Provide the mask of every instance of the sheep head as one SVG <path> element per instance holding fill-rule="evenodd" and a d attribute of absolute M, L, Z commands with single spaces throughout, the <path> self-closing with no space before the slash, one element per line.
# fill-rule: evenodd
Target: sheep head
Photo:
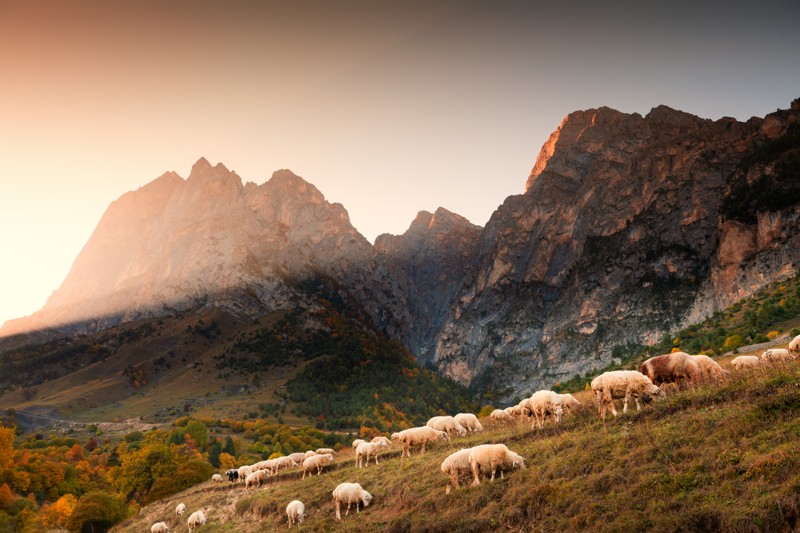
<path fill-rule="evenodd" d="M 362 497 L 362 501 L 365 507 L 369 506 L 373 498 L 371 494 L 365 491 L 363 491 Z"/>
<path fill-rule="evenodd" d="M 642 395 L 642 399 L 647 403 L 653 400 L 660 400 L 666 398 L 666 395 L 664 391 L 656 385 L 651 384 L 646 387 L 644 392 Z"/>

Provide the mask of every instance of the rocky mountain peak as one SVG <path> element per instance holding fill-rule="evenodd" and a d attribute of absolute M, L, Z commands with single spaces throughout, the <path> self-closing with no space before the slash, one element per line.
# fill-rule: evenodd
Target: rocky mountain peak
<path fill-rule="evenodd" d="M 325 202 L 324 195 L 313 185 L 291 171 L 287 169 L 283 169 L 273 172 L 271 179 L 264 185 L 267 189 L 276 193 L 287 194 L 317 204 Z"/>

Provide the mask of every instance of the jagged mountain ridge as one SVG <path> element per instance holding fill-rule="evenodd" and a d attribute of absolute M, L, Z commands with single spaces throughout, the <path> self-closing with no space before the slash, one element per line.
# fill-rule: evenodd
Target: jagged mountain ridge
<path fill-rule="evenodd" d="M 171 172 L 112 203 L 63 284 L 38 314 L 6 324 L 1 333 L 70 324 L 92 331 L 135 318 L 199 306 L 218 307 L 251 317 L 272 310 L 315 305 L 299 281 L 323 277 L 348 294 L 387 335 L 404 343 L 420 359 L 459 381 L 509 397 L 607 364 L 628 343 L 653 343 L 662 332 L 699 319 L 796 271 L 797 201 L 754 204 L 748 195 L 765 179 L 779 185 L 787 157 L 791 159 L 800 108 L 794 108 L 743 123 L 727 118 L 713 122 L 660 105 L 644 117 L 603 108 L 571 113 L 542 147 L 523 194 L 508 197 L 483 229 L 444 209 L 420 213 L 403 235 L 381 235 L 372 246 L 353 228 L 342 205 L 328 203 L 315 187 L 288 171 L 279 171 L 264 185 L 247 184 L 223 166 L 199 160 L 186 180 Z M 750 201 L 747 217 L 736 217 L 736 199 Z M 784 147 L 758 159 L 757 149 L 776 144 Z"/>

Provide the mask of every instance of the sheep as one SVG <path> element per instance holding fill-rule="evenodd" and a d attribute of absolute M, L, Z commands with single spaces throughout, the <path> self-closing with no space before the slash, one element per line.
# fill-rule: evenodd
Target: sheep
<path fill-rule="evenodd" d="M 293 460 L 287 456 L 283 456 L 275 459 L 273 466 L 270 472 L 271 475 L 275 475 L 281 470 L 293 468 L 298 467 L 298 463 Z"/>
<path fill-rule="evenodd" d="M 176 516 L 181 517 L 179 516 L 183 516 L 184 512 L 185 512 L 186 506 L 184 503 L 179 503 L 176 507 L 175 512 Z"/>
<path fill-rule="evenodd" d="M 248 475 L 245 480 L 245 488 L 248 489 L 255 485 L 257 488 L 261 486 L 264 481 L 264 478 L 267 477 L 268 473 L 266 470 L 258 470 Z"/>
<path fill-rule="evenodd" d="M 297 463 L 301 465 L 306 458 L 306 453 L 304 452 L 297 452 L 290 454 L 287 456 Z"/>
<path fill-rule="evenodd" d="M 318 455 L 316 451 L 311 450 L 307 450 L 304 454 L 303 460 L 313 456 Z"/>
<path fill-rule="evenodd" d="M 465 428 L 471 432 L 477 432 L 483 430 L 482 426 L 478 420 L 477 416 L 471 413 L 459 413 L 454 416 L 455 421 Z"/>
<path fill-rule="evenodd" d="M 371 494 L 363 489 L 359 483 L 349 483 L 345 482 L 338 485 L 332 493 L 336 510 L 336 518 L 341 520 L 340 508 L 342 504 L 346 504 L 347 506 L 345 515 L 349 514 L 349 509 L 352 504 L 356 505 L 357 514 L 359 511 L 359 503 L 363 503 L 364 507 L 368 507 L 373 498 Z"/>
<path fill-rule="evenodd" d="M 378 442 L 365 442 L 360 444 L 356 449 L 356 458 L 357 468 L 362 468 L 362 459 L 366 460 L 365 461 L 364 467 L 368 466 L 370 456 L 374 457 L 376 465 L 378 465 L 378 454 L 381 448 L 386 446 L 385 442 L 380 441 Z"/>
<path fill-rule="evenodd" d="M 321 454 L 312 456 L 307 459 L 302 463 L 303 469 L 303 480 L 305 477 L 307 472 L 311 472 L 315 467 L 319 476 L 325 464 L 329 463 L 333 463 L 334 459 L 332 454 Z"/>
<path fill-rule="evenodd" d="M 541 430 L 548 414 L 553 417 L 554 422 L 559 422 L 563 413 L 563 408 L 558 394 L 552 391 L 546 390 L 536 391 L 526 402 L 522 401 L 519 405 L 534 414 L 531 427 L 532 431 L 537 425 Z"/>
<path fill-rule="evenodd" d="M 495 477 L 495 473 L 499 468 L 502 479 L 504 470 L 509 470 L 515 468 L 525 468 L 524 459 L 516 453 L 510 450 L 503 444 L 484 444 L 472 448 L 468 454 L 468 458 L 474 479 L 472 485 L 480 485 L 480 470 L 491 471 L 491 477 L 490 481 L 494 481 Z"/>
<path fill-rule="evenodd" d="M 286 510 L 289 525 L 290 529 L 292 525 L 296 523 L 298 525 L 302 523 L 306 516 L 304 504 L 298 500 L 293 500 L 287 505 Z"/>
<path fill-rule="evenodd" d="M 238 468 L 238 480 L 244 482 L 247 476 L 255 470 L 254 465 L 246 465 Z"/>
<path fill-rule="evenodd" d="M 504 410 L 496 409 L 490 414 L 490 418 L 497 421 L 504 422 L 510 421 L 513 419 L 511 414 Z"/>
<path fill-rule="evenodd" d="M 238 480 L 238 470 L 236 469 L 228 469 L 226 472 L 229 482 L 233 482 Z"/>
<path fill-rule="evenodd" d="M 151 527 L 151 533 L 169 533 L 170 530 L 166 523 L 162 521 L 154 524 Z"/>
<path fill-rule="evenodd" d="M 459 478 L 464 477 L 470 477 L 472 474 L 471 466 L 469 460 L 469 454 L 472 448 L 466 448 L 449 455 L 442 463 L 440 468 L 442 472 L 450 476 L 450 481 L 446 487 L 446 494 L 451 493 L 451 487 L 459 488 Z"/>
<path fill-rule="evenodd" d="M 335 455 L 337 452 L 331 448 L 320 448 L 316 450 L 316 453 L 321 455 L 324 454 L 328 454 Z"/>
<path fill-rule="evenodd" d="M 407 455 L 410 459 L 410 448 L 413 446 L 421 446 L 421 454 L 424 454 L 427 443 L 438 440 L 445 440 L 449 441 L 449 435 L 444 431 L 436 430 L 427 426 L 411 428 L 392 434 L 392 440 L 397 440 L 403 444 L 403 451 L 401 454 L 401 458 Z"/>
<path fill-rule="evenodd" d="M 788 346 L 788 351 L 796 354 L 800 354 L 800 335 L 796 335 L 790 342 Z"/>
<path fill-rule="evenodd" d="M 697 360 L 688 354 L 681 352 L 674 352 L 653 357 L 643 362 L 640 366 L 639 371 L 650 379 L 653 384 L 657 386 L 666 383 L 674 382 L 680 386 L 682 383 L 687 382 L 693 383 L 702 377 L 702 371 L 700 365 Z"/>
<path fill-rule="evenodd" d="M 359 444 L 363 443 L 364 442 L 368 442 L 363 439 L 355 439 L 352 444 L 353 451 L 354 450 L 355 450 Z"/>
<path fill-rule="evenodd" d="M 378 436 L 371 439 L 370 443 L 384 443 L 385 446 L 391 446 L 392 444 L 391 440 L 388 437 L 384 436 Z"/>
<path fill-rule="evenodd" d="M 791 353 L 786 349 L 777 349 L 773 348 L 764 351 L 761 356 L 762 361 L 766 363 L 779 363 L 792 361 L 795 359 L 795 355 Z"/>
<path fill-rule="evenodd" d="M 731 361 L 731 366 L 735 369 L 741 371 L 745 369 L 753 368 L 757 368 L 761 366 L 762 360 L 757 356 L 738 356 Z"/>
<path fill-rule="evenodd" d="M 457 422 L 455 420 L 453 416 L 435 416 L 428 420 L 425 426 L 441 431 L 445 431 L 450 434 L 457 433 L 461 436 L 466 436 L 466 429 Z"/>
<path fill-rule="evenodd" d="M 202 510 L 198 510 L 193 513 L 190 516 L 187 521 L 188 528 L 190 533 L 196 528 L 206 523 L 206 518 Z"/>
<path fill-rule="evenodd" d="M 219 474 L 214 474 L 211 479 L 212 482 L 217 482 L 221 483 L 224 481 L 223 477 Z"/>
<path fill-rule="evenodd" d="M 725 372 L 716 361 L 705 355 L 693 355 L 693 357 L 700 367 L 700 372 L 702 380 L 719 380 L 725 377 Z"/>
<path fill-rule="evenodd" d="M 652 399 L 660 399 L 666 396 L 660 388 L 653 384 L 649 378 L 640 372 L 628 370 L 619 370 L 604 373 L 594 379 L 591 383 L 591 387 L 594 392 L 601 417 L 605 418 L 606 409 L 609 405 L 613 415 L 617 417 L 617 412 L 614 406 L 613 400 L 623 398 L 623 413 L 627 411 L 628 402 L 633 398 L 639 411 L 640 407 L 639 400 L 641 398 L 645 403 L 649 403 Z"/>

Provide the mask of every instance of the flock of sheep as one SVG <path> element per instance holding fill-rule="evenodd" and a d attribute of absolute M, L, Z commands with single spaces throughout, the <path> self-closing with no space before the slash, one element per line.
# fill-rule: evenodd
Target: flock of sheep
<path fill-rule="evenodd" d="M 727 373 L 712 359 L 703 355 L 689 355 L 682 351 L 653 357 L 643 362 L 638 371 L 630 370 L 609 371 L 597 377 L 590 383 L 600 415 L 604 420 L 607 410 L 617 417 L 614 400 L 623 400 L 623 413 L 632 400 L 640 410 L 640 400 L 645 403 L 666 397 L 660 386 L 671 382 L 679 386 L 724 378 Z M 395 441 L 402 445 L 401 458 L 411 456 L 411 448 L 418 448 L 423 455 L 428 443 L 450 440 L 451 436 L 462 436 L 484 430 L 476 415 L 469 413 L 460 413 L 454 416 L 437 416 L 430 419 L 425 426 L 411 428 L 394 433 L 390 437 L 378 436 L 369 441 L 357 438 L 352 444 L 357 468 L 367 467 L 371 458 L 378 465 L 378 455 Z M 504 472 L 517 468 L 525 468 L 525 459 L 502 444 L 483 444 L 471 448 L 461 449 L 445 458 L 439 469 L 450 478 L 445 493 L 450 493 L 452 487 L 459 488 L 460 482 L 472 479 L 472 485 L 479 485 L 482 472 L 494 481 L 497 471 L 503 477 Z M 260 487 L 268 476 L 275 476 L 280 470 L 303 467 L 303 477 L 314 472 L 319 476 L 325 467 L 334 463 L 335 450 L 328 448 L 321 448 L 314 451 L 300 452 L 228 470 L 226 474 L 230 482 L 243 482 L 246 490 Z M 542 389 L 513 406 L 493 411 L 489 417 L 498 423 L 530 417 L 532 430 L 543 427 L 548 415 L 557 425 L 567 413 L 582 404 L 570 394 L 561 394 Z M 739 356 L 731 361 L 731 366 L 738 371 L 773 363 L 791 361 L 800 356 L 800 334 L 790 342 L 788 349 L 768 349 L 760 356 Z M 360 506 L 367 507 L 374 497 L 359 484 L 346 482 L 338 485 L 332 493 L 337 519 L 341 520 L 341 508 L 345 505 L 346 515 L 354 504 L 358 513 Z M 285 507 L 289 526 L 302 523 L 306 516 L 305 506 L 300 500 L 293 500 Z M 204 512 L 198 509 L 188 517 L 187 524 L 190 532 L 207 522 Z M 166 522 L 158 522 L 151 527 L 151 533 L 169 532 Z M 181 502 L 174 511 L 178 517 L 183 516 L 186 506 Z M 214 474 L 211 481 L 224 482 L 221 474 Z"/>

